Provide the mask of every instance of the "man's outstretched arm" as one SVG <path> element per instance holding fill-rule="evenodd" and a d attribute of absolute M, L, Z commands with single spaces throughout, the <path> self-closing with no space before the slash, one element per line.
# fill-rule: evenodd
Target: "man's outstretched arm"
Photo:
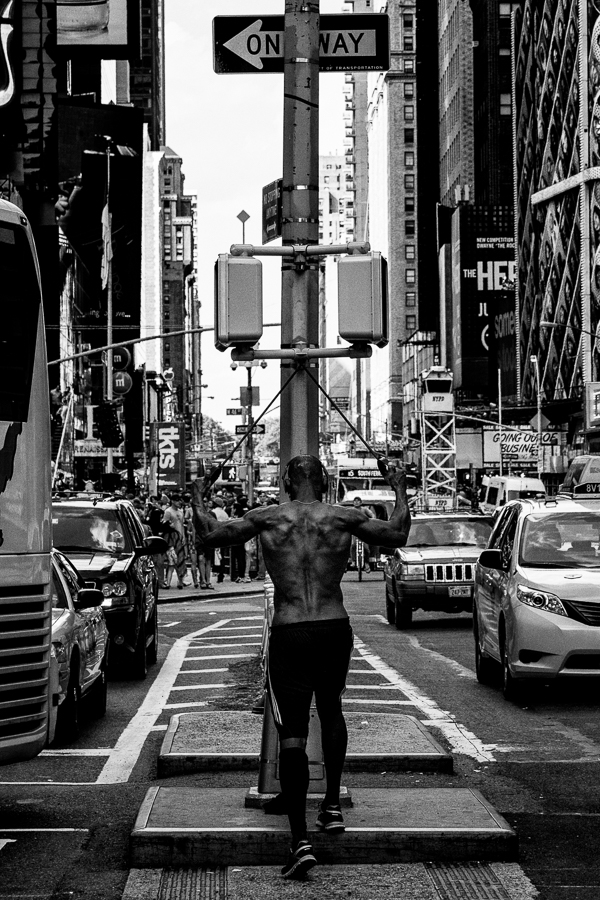
<path fill-rule="evenodd" d="M 393 513 L 388 521 L 363 518 L 353 524 L 352 533 L 361 540 L 368 544 L 392 548 L 405 546 L 410 530 L 411 518 L 406 491 L 406 479 L 404 467 L 395 461 L 380 459 L 378 463 L 379 470 L 395 493 L 396 498 Z"/>
<path fill-rule="evenodd" d="M 246 517 L 225 522 L 218 522 L 208 511 L 205 504 L 207 493 L 210 489 L 205 478 L 198 478 L 192 485 L 192 503 L 194 527 L 205 545 L 210 548 L 243 544 L 258 534 L 258 530 L 252 520 Z"/>

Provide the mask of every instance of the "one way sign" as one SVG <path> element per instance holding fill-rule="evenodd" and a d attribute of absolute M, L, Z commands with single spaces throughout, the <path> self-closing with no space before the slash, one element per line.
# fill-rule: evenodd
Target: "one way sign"
<path fill-rule="evenodd" d="M 214 69 L 216 73 L 282 73 L 284 69 L 284 16 L 218 16 L 213 19 L 214 55 Z M 320 15 L 319 54 L 319 69 L 323 71 L 385 70 L 390 67 L 389 39 L 389 17 L 385 14 Z"/>

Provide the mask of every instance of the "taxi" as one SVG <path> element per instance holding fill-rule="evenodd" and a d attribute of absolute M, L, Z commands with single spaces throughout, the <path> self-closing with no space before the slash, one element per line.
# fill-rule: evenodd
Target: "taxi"
<path fill-rule="evenodd" d="M 499 513 L 487 547 L 480 555 L 475 570 L 473 630 L 477 679 L 483 683 L 493 683 L 501 668 L 503 693 L 507 699 L 518 700 L 527 684 L 577 677 L 600 677 L 600 501 L 575 493 L 570 497 L 558 497 L 541 501 L 523 500 L 510 502 Z"/>
<path fill-rule="evenodd" d="M 60 741 L 76 737 L 79 727 L 81 700 L 85 698 L 89 711 L 98 716 L 105 715 L 107 702 L 107 670 L 109 643 L 106 621 L 102 607 L 103 593 L 95 588 L 88 588 L 67 558 L 55 548 L 51 553 L 52 573 L 52 644 L 58 668 L 58 712 L 55 738 Z"/>

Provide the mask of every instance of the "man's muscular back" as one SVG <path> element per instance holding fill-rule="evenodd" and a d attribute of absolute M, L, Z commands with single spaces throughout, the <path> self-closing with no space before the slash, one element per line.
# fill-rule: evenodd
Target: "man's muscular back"
<path fill-rule="evenodd" d="M 248 517 L 255 521 L 260 537 L 265 563 L 275 587 L 275 613 L 274 624 L 283 624 L 287 622 L 348 617 L 344 607 L 340 585 L 347 563 L 351 541 L 351 533 L 348 526 L 348 510 L 317 502 L 307 503 L 292 501 L 279 506 L 250 513 Z"/>

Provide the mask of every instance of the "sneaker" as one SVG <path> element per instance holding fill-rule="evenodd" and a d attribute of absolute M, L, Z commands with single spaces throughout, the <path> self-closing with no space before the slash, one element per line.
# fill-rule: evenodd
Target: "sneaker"
<path fill-rule="evenodd" d="M 291 849 L 287 863 L 281 870 L 281 875 L 285 878 L 301 880 L 311 868 L 315 866 L 317 862 L 312 850 L 311 844 L 304 840 L 300 840 L 297 845 L 295 850 Z"/>
<path fill-rule="evenodd" d="M 321 808 L 316 821 L 317 828 L 330 834 L 341 833 L 345 831 L 345 826 L 340 806 L 332 805 L 328 805 L 325 809 Z"/>
<path fill-rule="evenodd" d="M 242 579 L 242 583 L 251 583 L 251 579 L 249 577 L 245 577 Z"/>

